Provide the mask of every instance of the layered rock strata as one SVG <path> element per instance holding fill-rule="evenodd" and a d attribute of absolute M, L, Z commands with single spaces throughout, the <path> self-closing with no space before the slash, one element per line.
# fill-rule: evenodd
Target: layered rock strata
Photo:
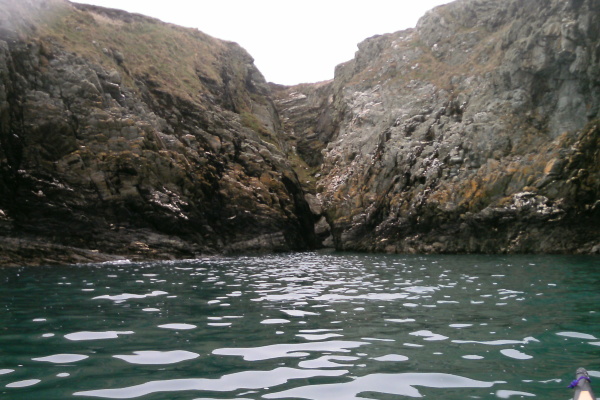
<path fill-rule="evenodd" d="M 92 6 L 74 5 L 62 0 L 17 1 L 1 0 L 0 46 L 0 263 L 44 263 L 112 259 L 114 255 L 138 259 L 195 257 L 200 254 L 231 252 L 300 250 L 314 247 L 313 218 L 295 173 L 287 159 L 286 143 L 279 138 L 280 123 L 265 81 L 248 54 L 235 43 L 219 41 L 195 30 L 176 27 L 150 18 Z"/>
<path fill-rule="evenodd" d="M 354 59 L 337 67 L 334 81 L 288 87 L 266 83 L 250 56 L 237 45 L 136 14 L 54 0 L 0 0 L 0 179 L 0 265 L 21 265 L 130 259 L 183 258 L 216 253 L 301 250 L 327 245 L 342 250 L 412 253 L 600 253 L 600 4 L 592 0 L 459 0 L 426 13 L 415 28 L 362 41 Z"/>
<path fill-rule="evenodd" d="M 337 249 L 413 253 L 453 253 L 460 252 L 513 253 L 520 252 L 587 253 L 600 251 L 599 131 L 600 83 L 600 3 L 589 0 L 566 1 L 460 0 L 433 10 L 423 17 L 415 29 L 370 38 L 361 43 L 354 59 L 336 68 L 336 77 L 319 99 L 305 87 L 288 88 L 278 102 L 303 147 L 320 156 L 308 156 L 307 161 L 320 160 L 317 189 Z M 319 107 L 311 125 L 297 116 L 299 108 L 309 111 Z M 324 120 L 335 122 L 325 128 L 319 123 Z"/>

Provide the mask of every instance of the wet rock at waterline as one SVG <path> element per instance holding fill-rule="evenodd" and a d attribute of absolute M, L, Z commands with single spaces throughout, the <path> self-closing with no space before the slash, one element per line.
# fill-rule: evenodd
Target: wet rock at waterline
<path fill-rule="evenodd" d="M 58 0 L 15 2 L 0 0 L 4 12 L 0 23 L 0 263 L 17 265 L 108 260 L 121 257 L 140 259 L 190 258 L 202 254 L 309 249 L 325 245 L 347 250 L 415 253 L 466 252 L 507 253 L 523 252 L 600 253 L 599 152 L 599 5 L 590 0 L 565 1 L 461 0 L 429 11 L 414 29 L 373 37 L 361 43 L 354 59 L 337 67 L 334 81 L 288 87 L 266 83 L 250 56 L 236 44 L 138 15 Z"/>
<path fill-rule="evenodd" d="M 596 253 L 600 251 L 600 138 L 599 27 L 600 5 L 593 1 L 473 1 L 465 0 L 438 7 L 425 15 L 414 29 L 370 38 L 361 43 L 354 59 L 337 67 L 335 80 L 327 85 L 299 86 L 275 92 L 290 136 L 298 137 L 298 154 L 310 153 L 305 160 L 319 165 L 315 186 L 338 249 L 385 252 L 418 253 L 482 252 L 487 253 L 541 252 L 546 253 Z M 311 114 L 312 125 L 302 116 Z"/>
<path fill-rule="evenodd" d="M 8 12 L 0 22 L 0 174 L 0 232 L 8 239 L 0 241 L 0 263 L 47 263 L 107 259 L 116 255 L 132 258 L 186 258 L 208 253 L 300 250 L 314 247 L 313 219 L 294 171 L 286 155 L 286 143 L 279 137 L 280 123 L 266 84 L 249 55 L 236 44 L 215 39 L 195 30 L 181 28 L 139 15 L 53 0 L 18 3 L 1 1 L 2 9 Z"/>

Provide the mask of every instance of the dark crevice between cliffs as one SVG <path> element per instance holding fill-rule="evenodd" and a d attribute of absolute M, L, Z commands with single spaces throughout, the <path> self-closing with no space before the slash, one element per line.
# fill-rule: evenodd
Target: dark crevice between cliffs
<path fill-rule="evenodd" d="M 286 141 L 280 135 L 280 124 L 267 85 L 250 56 L 236 44 L 220 41 L 198 31 L 167 24 L 151 18 L 94 6 L 76 5 L 60 0 L 20 3 L 0 1 L 5 14 L 0 20 L 2 51 L 0 55 L 0 133 L 2 178 L 0 182 L 0 265 L 47 264 L 109 260 L 122 257 L 137 260 L 187 258 L 210 254 L 304 250 L 316 247 L 311 213 L 301 186 L 287 156 Z"/>
<path fill-rule="evenodd" d="M 337 249 L 397 253 L 534 253 L 587 254 L 600 252 L 598 133 L 600 90 L 598 78 L 599 4 L 592 1 L 571 2 L 549 1 L 463 1 L 443 5 L 426 14 L 414 29 L 369 38 L 360 44 L 355 59 L 337 67 L 334 82 L 272 88 L 283 120 L 285 131 L 295 144 L 297 154 L 315 169 L 308 170 L 314 180 L 313 190 L 332 233 L 332 240 Z"/>
<path fill-rule="evenodd" d="M 290 87 L 267 83 L 247 52 L 238 45 L 140 15 L 57 0 L 22 2 L 0 0 L 4 12 L 0 19 L 0 265 L 15 265 L 102 261 L 123 258 L 138 260 L 188 258 L 203 255 L 304 250 L 330 246 L 342 250 L 399 253 L 600 253 L 598 124 L 600 99 L 599 64 L 600 6 L 596 1 L 529 0 L 459 0 L 428 12 L 415 28 L 365 39 L 354 59 L 338 66 L 332 81 Z"/>

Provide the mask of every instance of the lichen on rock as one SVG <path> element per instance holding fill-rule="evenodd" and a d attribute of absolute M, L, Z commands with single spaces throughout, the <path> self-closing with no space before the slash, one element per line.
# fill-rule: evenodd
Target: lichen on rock
<path fill-rule="evenodd" d="M 136 259 L 193 257 L 205 253 L 300 250 L 314 246 L 313 222 L 296 175 L 285 156 L 285 143 L 278 139 L 280 124 L 265 81 L 249 55 L 235 43 L 223 42 L 192 29 L 182 28 L 139 15 L 58 0 L 20 3 L 2 0 L 0 6 L 8 14 L 0 23 L 0 173 L 0 206 L 2 210 L 0 250 L 23 263 L 66 262 L 76 262 L 92 254 L 89 261 L 118 256 Z M 24 242 L 20 256 L 14 240 Z"/>
<path fill-rule="evenodd" d="M 600 249 L 600 156 L 598 143 L 600 135 L 600 4 L 593 0 L 458 0 L 427 12 L 415 28 L 369 38 L 359 44 L 355 58 L 336 67 L 334 80 L 290 87 L 266 83 L 249 54 L 238 45 L 140 15 L 59 0 L 23 1 L 0 0 L 0 199 L 0 263 L 13 265 L 96 261 L 119 258 L 156 259 L 194 257 L 200 254 L 297 250 L 331 246 L 338 249 L 398 253 L 597 253 Z"/>
<path fill-rule="evenodd" d="M 397 252 L 510 252 L 588 253 L 598 251 L 599 225 L 598 134 L 600 95 L 598 78 L 599 6 L 595 1 L 483 1 L 461 0 L 433 9 L 422 18 L 415 29 L 370 38 L 361 43 L 355 59 L 339 66 L 322 99 L 332 99 L 319 113 L 335 123 L 335 132 L 327 132 L 317 124 L 308 125 L 294 116 L 299 112 L 284 105 L 305 100 L 281 98 L 283 116 L 297 123 L 291 127 L 301 144 L 320 148 L 322 159 L 317 188 L 338 249 Z"/>

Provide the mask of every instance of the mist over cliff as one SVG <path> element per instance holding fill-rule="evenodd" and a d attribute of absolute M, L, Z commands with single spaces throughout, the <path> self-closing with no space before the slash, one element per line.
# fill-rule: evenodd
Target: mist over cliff
<path fill-rule="evenodd" d="M 0 1 L 0 246 L 0 264 L 79 262 L 127 257 L 132 259 L 177 258 L 235 252 L 315 249 L 323 245 L 345 250 L 399 252 L 600 253 L 600 155 L 598 151 L 600 99 L 600 5 L 590 0 L 460 0 L 428 12 L 414 29 L 370 38 L 361 43 L 354 59 L 337 67 L 334 81 L 290 87 L 267 84 L 248 53 L 234 43 L 221 41 L 193 29 L 182 28 L 139 15 L 57 0 Z"/>

